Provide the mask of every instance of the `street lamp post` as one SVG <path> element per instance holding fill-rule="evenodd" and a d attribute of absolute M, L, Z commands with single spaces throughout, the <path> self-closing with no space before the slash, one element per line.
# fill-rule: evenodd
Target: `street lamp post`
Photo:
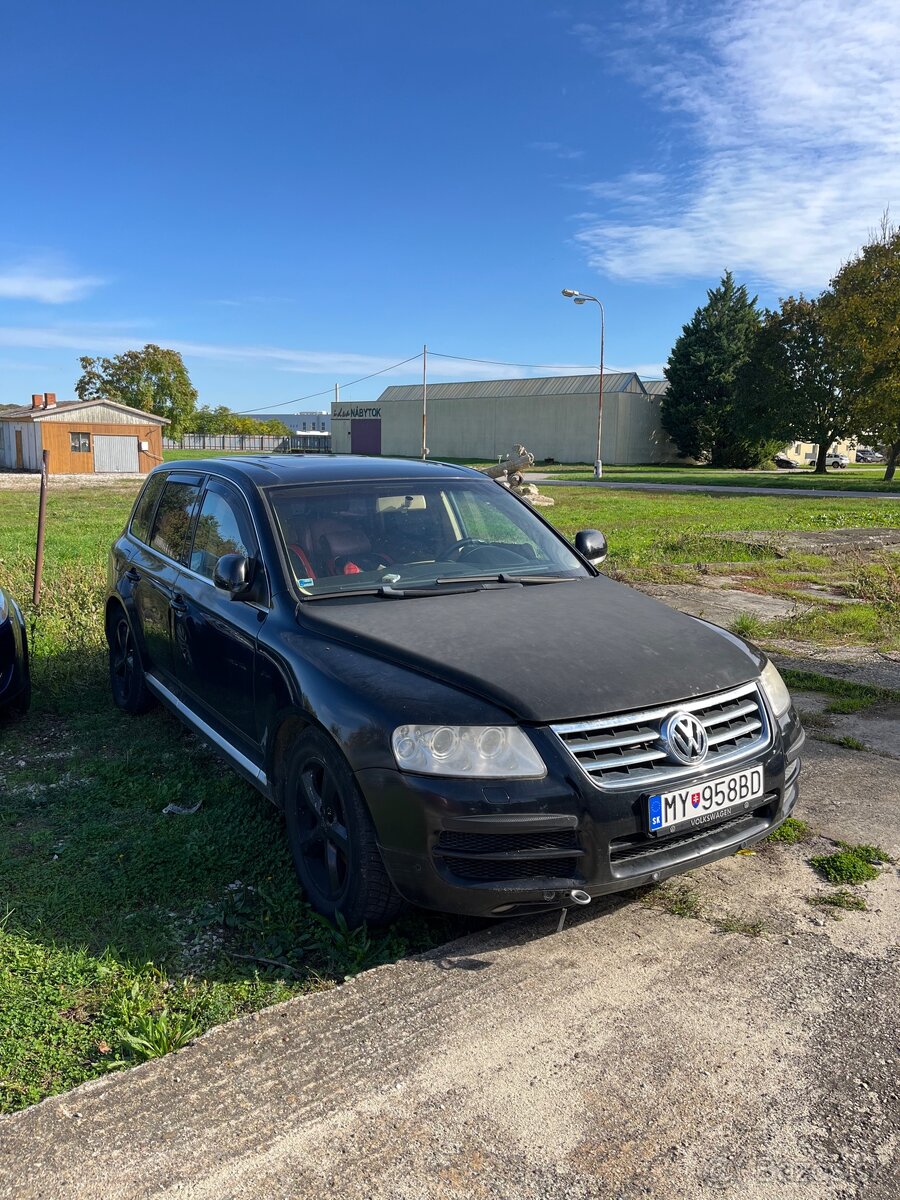
<path fill-rule="evenodd" d="M 589 301 L 596 303 L 599 307 L 601 322 L 598 403 L 596 456 L 594 467 L 594 474 L 597 479 L 602 478 L 601 440 L 604 373 L 605 310 L 601 301 L 595 296 L 581 293 L 576 290 L 566 288 L 562 290 L 562 295 L 573 300 L 575 304 L 581 305 Z"/>

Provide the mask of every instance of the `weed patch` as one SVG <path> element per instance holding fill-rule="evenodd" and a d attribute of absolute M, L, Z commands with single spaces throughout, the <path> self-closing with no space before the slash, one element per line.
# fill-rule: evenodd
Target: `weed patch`
<path fill-rule="evenodd" d="M 698 919 L 703 915 L 701 901 L 690 883 L 683 881 L 674 881 L 652 886 L 642 895 L 642 902 L 649 907 L 661 909 L 672 915 Z"/>
<path fill-rule="evenodd" d="M 764 634 L 766 625 L 757 614 L 749 613 L 741 613 L 736 616 L 731 624 L 731 631 L 739 636 L 751 640 L 758 638 Z"/>
<path fill-rule="evenodd" d="M 801 819 L 789 817 L 767 838 L 767 841 L 785 844 L 795 844 L 806 840 L 810 837 L 811 831 L 809 824 Z"/>
<path fill-rule="evenodd" d="M 718 916 L 713 919 L 713 924 L 722 933 L 737 933 L 747 937 L 760 937 L 765 931 L 765 924 L 763 920 L 750 920 L 746 918 L 726 913 L 722 916 Z"/>
<path fill-rule="evenodd" d="M 816 856 L 810 859 L 810 865 L 833 885 L 859 885 L 877 878 L 879 874 L 878 866 L 891 859 L 879 847 L 865 844 L 853 846 L 846 843 L 837 843 L 841 848 L 832 854 Z"/>
<path fill-rule="evenodd" d="M 807 903 L 814 906 L 857 911 L 867 911 L 867 904 L 863 897 L 850 891 L 845 888 L 841 888 L 834 892 L 815 895 L 807 898 Z"/>

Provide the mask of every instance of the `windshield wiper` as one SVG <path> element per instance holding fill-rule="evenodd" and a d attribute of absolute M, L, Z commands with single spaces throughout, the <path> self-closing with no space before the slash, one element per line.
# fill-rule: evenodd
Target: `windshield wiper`
<path fill-rule="evenodd" d="M 452 581 L 464 586 L 440 589 L 436 589 L 433 584 L 401 588 L 396 588 L 390 585 L 382 585 L 377 587 L 354 589 L 338 589 L 330 591 L 310 594 L 304 597 L 304 602 L 310 601 L 363 596 L 377 596 L 382 598 L 395 599 L 416 598 L 485 590 L 483 586 L 465 586 L 477 583 L 482 585 L 486 582 L 496 582 L 494 576 L 486 580 L 482 579 L 472 580 L 465 579 Z"/>
<path fill-rule="evenodd" d="M 524 586 L 533 584 L 556 583 L 574 580 L 575 576 L 533 575 L 515 575 L 501 572 L 475 576 L 439 577 L 433 582 L 440 586 L 458 583 L 493 582 L 504 584 L 520 584 Z"/>

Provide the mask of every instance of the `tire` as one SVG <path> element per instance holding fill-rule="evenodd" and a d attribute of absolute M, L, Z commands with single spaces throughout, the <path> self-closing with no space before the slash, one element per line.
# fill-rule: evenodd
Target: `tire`
<path fill-rule="evenodd" d="M 387 874 L 377 844 L 375 830 L 366 805 L 349 765 L 331 740 L 318 729 L 304 732 L 291 750 L 285 766 L 284 797 L 288 840 L 297 875 L 311 907 L 329 919 L 342 916 L 350 928 L 391 923 L 404 905 Z"/>
<path fill-rule="evenodd" d="M 124 610 L 119 607 L 107 624 L 107 637 L 109 648 L 109 668 L 110 684 L 114 703 L 120 710 L 136 715 L 146 712 L 154 705 L 154 699 L 148 688 L 130 624 Z"/>

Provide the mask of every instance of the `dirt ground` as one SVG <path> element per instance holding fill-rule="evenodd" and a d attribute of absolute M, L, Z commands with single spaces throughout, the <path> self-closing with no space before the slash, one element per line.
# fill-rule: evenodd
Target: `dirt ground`
<path fill-rule="evenodd" d="M 810 855 L 834 848 L 831 839 L 876 843 L 900 857 L 900 760 L 810 741 L 799 813 L 814 829 L 810 843 L 764 845 L 671 882 L 661 893 L 600 900 L 557 933 L 555 916 L 498 926 L 432 953 L 367 973 L 334 991 L 299 999 L 213 1031 L 179 1054 L 94 1082 L 0 1122 L 0 1196 L 22 1200 L 160 1198 L 187 1200 L 493 1200 L 695 1200 L 897 1200 L 900 1190 L 900 873 L 892 864 L 859 890 L 867 911 L 834 911 L 808 902 L 833 890 L 810 868 Z"/>

